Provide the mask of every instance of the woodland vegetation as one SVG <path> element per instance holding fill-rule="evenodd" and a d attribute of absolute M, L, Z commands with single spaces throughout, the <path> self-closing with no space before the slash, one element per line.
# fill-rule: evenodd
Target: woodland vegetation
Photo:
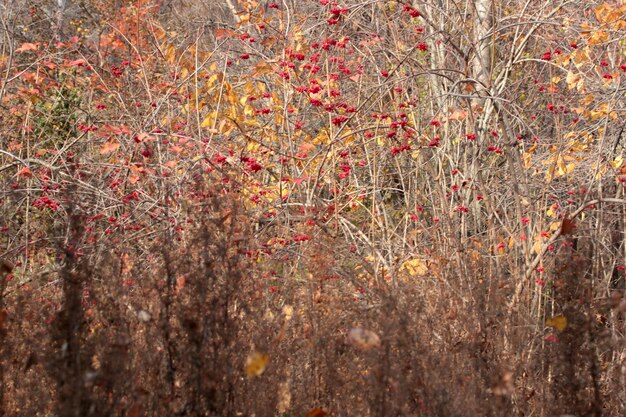
<path fill-rule="evenodd" d="M 625 273 L 626 185 L 626 3 L 618 0 L 433 0 L 426 1 L 348 0 L 4 0 L 0 8 L 0 416 L 274 416 L 278 417 L 369 416 L 626 416 Z"/>

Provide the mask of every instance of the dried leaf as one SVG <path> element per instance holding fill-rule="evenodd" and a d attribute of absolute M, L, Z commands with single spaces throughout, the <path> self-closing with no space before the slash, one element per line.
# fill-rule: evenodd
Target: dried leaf
<path fill-rule="evenodd" d="M 24 167 L 17 172 L 17 177 L 26 178 L 32 178 L 33 176 L 33 174 L 29 167 Z"/>
<path fill-rule="evenodd" d="M 13 265 L 9 262 L 5 260 L 1 260 L 0 258 L 0 272 L 2 275 L 9 274 L 11 273 L 13 269 Z"/>
<path fill-rule="evenodd" d="M 139 320 L 145 323 L 150 321 L 152 318 L 151 314 L 148 312 L 144 310 L 139 310 L 137 313 L 137 318 L 138 316 Z"/>
<path fill-rule="evenodd" d="M 380 347 L 381 341 L 378 335 L 372 331 L 366 329 L 358 328 L 354 328 L 349 331 L 348 338 L 349 343 L 361 350 L 365 350 L 364 351 Z"/>
<path fill-rule="evenodd" d="M 571 235 L 576 227 L 576 225 L 573 220 L 568 218 L 564 218 L 561 224 L 561 235 Z"/>
<path fill-rule="evenodd" d="M 219 28 L 214 31 L 214 33 L 217 40 L 218 40 L 225 37 L 231 38 L 235 38 L 239 36 L 238 35 L 235 31 L 228 29 L 223 28 Z"/>
<path fill-rule="evenodd" d="M 38 50 L 38 44 L 34 43 L 23 43 L 20 47 L 15 50 L 15 52 L 34 51 Z"/>
<path fill-rule="evenodd" d="M 467 111 L 461 110 L 462 109 L 457 109 L 448 115 L 447 120 L 450 121 L 460 121 L 464 120 L 467 116 Z"/>
<path fill-rule="evenodd" d="M 138 402 L 134 402 L 128 410 L 127 415 L 129 417 L 140 417 L 143 413 L 143 409 L 142 405 Z"/>
<path fill-rule="evenodd" d="M 115 151 L 120 147 L 120 143 L 116 140 L 112 139 L 111 140 L 106 142 L 101 146 L 100 153 L 102 155 L 111 153 Z"/>
<path fill-rule="evenodd" d="M 88 63 L 86 59 L 82 58 L 80 59 L 74 60 L 69 62 L 68 65 L 71 66 L 79 66 L 88 65 Z"/>
<path fill-rule="evenodd" d="M 323 417 L 327 415 L 328 413 L 324 410 L 321 408 L 317 407 L 312 409 L 306 414 L 306 417 Z"/>
<path fill-rule="evenodd" d="M 254 351 L 248 355 L 246 362 L 245 369 L 246 374 L 250 377 L 254 377 L 259 376 L 264 372 L 266 368 L 269 363 L 270 359 L 269 355 Z"/>
<path fill-rule="evenodd" d="M 422 260 L 418 258 L 414 258 L 403 263 L 400 270 L 407 270 L 411 276 L 422 276 L 426 275 L 428 271 L 428 267 L 426 263 Z"/>
<path fill-rule="evenodd" d="M 8 316 L 8 313 L 4 310 L 0 310 L 0 330 L 3 330 L 4 326 L 5 323 Z"/>
<path fill-rule="evenodd" d="M 514 390 L 514 386 L 513 373 L 509 371 L 507 371 L 500 375 L 499 380 L 494 383 L 491 387 L 491 393 L 497 396 L 507 396 L 512 394 Z"/>
<path fill-rule="evenodd" d="M 603 30 L 598 30 L 600 31 L 593 32 L 588 41 L 590 45 L 594 45 L 601 44 L 609 40 L 609 34 L 608 32 Z"/>
<path fill-rule="evenodd" d="M 560 332 L 564 331 L 567 326 L 568 322 L 567 318 L 563 315 L 558 315 L 548 319 L 545 321 L 546 326 L 551 327 L 555 329 Z"/>

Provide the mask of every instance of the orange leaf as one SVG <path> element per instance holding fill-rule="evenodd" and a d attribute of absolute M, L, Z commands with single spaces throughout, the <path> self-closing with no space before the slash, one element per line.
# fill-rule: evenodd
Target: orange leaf
<path fill-rule="evenodd" d="M 38 44 L 34 43 L 23 43 L 20 47 L 15 50 L 15 52 L 34 51 L 38 50 Z"/>
<path fill-rule="evenodd" d="M 456 120 L 460 121 L 464 120 L 467 116 L 467 112 L 463 110 L 456 110 L 447 116 L 448 121 Z"/>
<path fill-rule="evenodd" d="M 105 142 L 102 146 L 100 150 L 100 154 L 102 154 L 102 155 L 111 153 L 115 151 L 120 147 L 120 143 L 117 141 L 113 139 L 109 141 Z"/>
<path fill-rule="evenodd" d="M 176 278 L 176 285 L 175 287 L 177 292 L 181 291 L 185 286 L 186 284 L 186 279 L 184 276 L 180 276 Z"/>
<path fill-rule="evenodd" d="M 259 376 L 264 372 L 266 368 L 269 363 L 270 359 L 269 355 L 255 351 L 249 354 L 246 361 L 245 370 L 246 374 L 250 377 L 254 377 Z"/>
<path fill-rule="evenodd" d="M 88 64 L 86 63 L 88 62 L 84 59 L 83 58 L 75 60 L 69 62 L 68 65 L 71 66 L 80 66 Z"/>
<path fill-rule="evenodd" d="M 225 37 L 232 38 L 236 38 L 238 33 L 229 29 L 219 28 L 214 31 L 215 36 L 218 40 Z"/>
<path fill-rule="evenodd" d="M 26 178 L 32 178 L 33 176 L 33 174 L 29 167 L 24 167 L 17 172 L 17 176 L 19 177 Z"/>

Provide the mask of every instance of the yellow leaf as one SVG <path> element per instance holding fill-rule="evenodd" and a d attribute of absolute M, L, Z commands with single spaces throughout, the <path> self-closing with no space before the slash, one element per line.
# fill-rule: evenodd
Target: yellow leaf
<path fill-rule="evenodd" d="M 269 355 L 254 351 L 248 355 L 246 362 L 245 369 L 246 374 L 250 377 L 254 377 L 259 376 L 264 372 L 266 368 L 269 363 L 270 359 Z"/>
<path fill-rule="evenodd" d="M 582 67 L 584 63 L 589 61 L 589 58 L 585 50 L 577 49 L 571 53 L 571 57 L 577 69 Z"/>
<path fill-rule="evenodd" d="M 214 110 L 213 112 L 209 113 L 201 123 L 201 128 L 213 127 L 217 116 L 217 114 Z"/>
<path fill-rule="evenodd" d="M 541 253 L 542 245 L 540 241 L 536 241 L 533 247 L 534 252 L 537 254 Z"/>
<path fill-rule="evenodd" d="M 614 168 L 617 169 L 621 167 L 623 163 L 623 156 L 621 153 L 616 159 L 608 163 Z"/>
<path fill-rule="evenodd" d="M 555 329 L 560 332 L 564 331 L 567 326 L 568 322 L 566 317 L 563 315 L 558 315 L 548 319 L 545 321 L 546 326 L 551 327 Z"/>
<path fill-rule="evenodd" d="M 561 176 L 565 175 L 566 172 L 564 171 L 566 170 L 565 163 L 562 157 L 560 155 L 557 159 L 558 172 L 559 176 Z"/>
<path fill-rule="evenodd" d="M 274 71 L 273 67 L 270 62 L 264 61 L 262 61 L 255 65 L 255 70 L 252 76 L 253 77 L 259 77 L 259 76 L 271 73 Z"/>
<path fill-rule="evenodd" d="M 581 79 L 581 75 L 580 74 L 576 74 L 571 71 L 569 71 L 566 78 L 566 82 L 570 90 L 575 88 L 580 80 Z"/>
<path fill-rule="evenodd" d="M 176 50 L 174 46 L 173 45 L 169 45 L 166 50 L 164 55 L 169 63 L 174 63 L 176 60 Z"/>
<path fill-rule="evenodd" d="M 247 152 L 251 153 L 255 153 L 259 150 L 260 146 L 260 144 L 256 142 L 250 141 L 247 142 L 246 148 Z"/>
<path fill-rule="evenodd" d="M 206 82 L 207 86 L 211 86 L 220 78 L 222 74 L 220 73 L 213 73 L 208 79 Z"/>
<path fill-rule="evenodd" d="M 554 173 L 555 169 L 555 164 L 552 164 L 548 169 L 546 172 L 545 179 L 546 182 L 551 182 L 555 177 Z"/>
<path fill-rule="evenodd" d="M 592 34 L 588 41 L 590 45 L 599 44 L 606 42 L 609 38 L 609 34 L 607 31 L 599 30 L 601 31 L 597 31 Z"/>
<path fill-rule="evenodd" d="M 595 99 L 594 95 L 593 94 L 589 94 L 582 99 L 580 100 L 580 104 L 584 106 L 586 106 L 592 103 Z"/>
<path fill-rule="evenodd" d="M 414 258 L 403 263 L 400 270 L 407 270 L 411 276 L 423 276 L 427 274 L 428 270 L 427 264 L 419 258 Z"/>

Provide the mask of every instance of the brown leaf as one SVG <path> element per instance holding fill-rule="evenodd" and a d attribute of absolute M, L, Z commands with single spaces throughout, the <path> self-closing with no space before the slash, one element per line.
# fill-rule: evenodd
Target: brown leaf
<path fill-rule="evenodd" d="M 128 409 L 127 416 L 128 417 L 139 417 L 144 414 L 143 413 L 143 408 L 141 404 L 137 402 L 136 402 Z"/>
<path fill-rule="evenodd" d="M 0 313 L 0 330 L 3 330 L 4 326 L 5 323 L 8 316 L 8 314 L 5 310 L 1 310 Z"/>
<path fill-rule="evenodd" d="M 312 409 L 306 414 L 306 417 L 323 417 L 327 415 L 328 413 L 324 410 L 321 408 L 317 407 Z"/>
<path fill-rule="evenodd" d="M 11 273 L 13 269 L 13 265 L 7 261 L 5 260 L 0 260 L 0 274 L 5 274 L 7 275 Z"/>
<path fill-rule="evenodd" d="M 573 220 L 572 220 L 568 218 L 564 218 L 561 224 L 561 235 L 571 235 L 576 227 L 576 225 Z"/>
<path fill-rule="evenodd" d="M 490 389 L 493 394 L 497 396 L 507 396 L 512 394 L 514 390 L 514 386 L 513 375 L 511 371 L 506 371 L 499 376 L 498 380 L 493 383 Z"/>

